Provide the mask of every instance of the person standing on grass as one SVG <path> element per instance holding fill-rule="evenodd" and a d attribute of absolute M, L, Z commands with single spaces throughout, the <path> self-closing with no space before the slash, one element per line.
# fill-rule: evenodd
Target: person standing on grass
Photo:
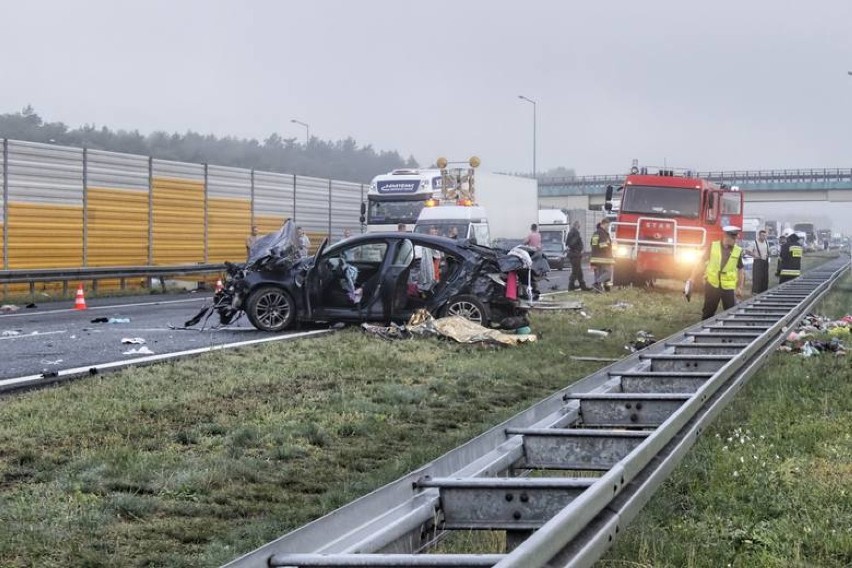
<path fill-rule="evenodd" d="M 799 242 L 799 236 L 794 232 L 789 229 L 786 233 L 786 242 L 781 248 L 779 256 L 776 274 L 779 278 L 779 283 L 783 283 L 801 276 L 801 261 L 803 253 L 803 249 Z"/>
<path fill-rule="evenodd" d="M 694 282 L 704 268 L 704 303 L 702 311 L 702 320 L 706 320 L 714 315 L 721 300 L 724 310 L 729 309 L 735 305 L 738 297 L 742 297 L 743 292 L 744 274 L 742 255 L 742 248 L 735 243 L 741 228 L 734 226 L 723 226 L 724 234 L 721 241 L 714 241 L 706 252 L 702 262 L 697 263 L 690 278 L 689 282 Z"/>
<path fill-rule="evenodd" d="M 579 231 L 580 225 L 580 221 L 574 221 L 566 237 L 565 243 L 568 250 L 568 257 L 571 267 L 571 271 L 568 287 L 569 291 L 576 289 L 586 291 L 591 289 L 586 285 L 581 263 L 584 245 L 582 237 Z"/>
<path fill-rule="evenodd" d="M 598 292 L 602 293 L 611 289 L 613 274 L 613 269 L 615 262 L 613 257 L 612 242 L 609 231 L 610 219 L 604 218 L 597 226 L 594 234 L 592 235 L 590 243 L 591 248 L 590 263 L 594 272 L 594 280 L 593 289 Z"/>
<path fill-rule="evenodd" d="M 754 241 L 751 251 L 753 257 L 752 284 L 752 294 L 755 295 L 763 292 L 768 289 L 769 277 L 769 246 L 766 237 L 766 230 L 759 230 L 757 240 Z"/>

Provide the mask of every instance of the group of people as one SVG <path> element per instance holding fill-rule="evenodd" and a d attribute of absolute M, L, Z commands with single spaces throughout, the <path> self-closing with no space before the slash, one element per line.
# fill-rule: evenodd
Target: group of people
<path fill-rule="evenodd" d="M 738 298 L 743 297 L 744 276 L 743 249 L 737 242 L 741 228 L 734 226 L 724 226 L 722 240 L 713 242 L 703 257 L 703 262 L 697 264 L 689 280 L 690 285 L 704 272 L 704 302 L 702 310 L 702 319 L 708 319 L 714 315 L 720 302 L 725 310 L 734 306 Z M 780 252 L 776 272 L 780 284 L 801 276 L 801 261 L 803 250 L 799 243 L 797 234 L 788 230 L 782 236 L 784 240 Z M 753 257 L 752 294 L 758 294 L 767 290 L 769 285 L 769 248 L 765 230 L 760 230 L 754 243 L 749 243 L 749 251 Z"/>
<path fill-rule="evenodd" d="M 712 243 L 705 253 L 701 262 L 697 263 L 689 281 L 689 286 L 703 274 L 705 291 L 702 320 L 713 316 L 721 302 L 725 310 L 735 305 L 737 298 L 743 296 L 744 277 L 743 249 L 737 242 L 741 228 L 734 226 L 724 226 L 722 239 Z M 581 264 L 584 247 L 579 220 L 573 223 L 565 241 L 571 268 L 569 280 L 569 290 L 592 290 L 603 292 L 611 290 L 615 262 L 612 247 L 612 241 L 609 230 L 610 220 L 606 217 L 597 226 L 590 243 L 590 262 L 594 275 L 594 282 L 592 288 L 586 285 Z M 795 232 L 788 230 L 782 236 L 782 243 L 776 273 L 780 284 L 797 277 L 801 274 L 801 261 L 803 249 Z M 749 251 L 753 258 L 753 275 L 752 294 L 760 294 L 769 288 L 769 247 L 765 230 L 760 230 L 754 243 L 749 244 Z"/>

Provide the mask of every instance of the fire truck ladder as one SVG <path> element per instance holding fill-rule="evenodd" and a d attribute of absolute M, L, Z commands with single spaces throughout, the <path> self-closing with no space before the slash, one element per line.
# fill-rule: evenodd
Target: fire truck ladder
<path fill-rule="evenodd" d="M 849 267 L 849 259 L 837 259 L 712 318 L 676 334 L 576 382 L 419 469 L 227 564 L 230 568 L 259 567 L 459 567 L 529 568 L 543 566 L 591 566 L 610 546 L 621 530 L 634 518 L 707 427 L 765 361 L 785 335 L 785 331 L 811 309 Z M 435 543 L 455 530 L 505 531 L 506 550 L 497 554 L 464 554 L 430 553 Z"/>

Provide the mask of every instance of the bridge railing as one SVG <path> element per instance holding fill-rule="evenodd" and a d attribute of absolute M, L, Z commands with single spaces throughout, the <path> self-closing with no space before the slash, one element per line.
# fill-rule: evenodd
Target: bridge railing
<path fill-rule="evenodd" d="M 793 182 L 809 183 L 831 181 L 852 182 L 852 169 L 799 169 L 779 170 L 709 171 L 696 173 L 697 177 L 713 181 L 729 183 L 742 182 L 778 183 Z M 541 177 L 538 181 L 541 186 L 582 186 L 597 187 L 609 184 L 620 185 L 627 175 L 592 175 L 590 176 L 560 177 Z"/>

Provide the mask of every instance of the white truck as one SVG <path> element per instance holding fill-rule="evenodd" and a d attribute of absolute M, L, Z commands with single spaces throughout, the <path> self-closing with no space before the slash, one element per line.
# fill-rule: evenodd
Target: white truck
<path fill-rule="evenodd" d="M 568 216 L 560 209 L 539 209 L 538 214 L 538 227 L 542 242 L 542 250 L 551 269 L 562 270 L 569 264 L 565 242 L 570 226 Z"/>
<path fill-rule="evenodd" d="M 538 221 L 538 192 L 537 181 L 533 179 L 494 173 L 474 171 L 480 161 L 476 158 L 471 158 L 469 168 L 448 168 L 448 162 L 441 158 L 437 162 L 442 174 L 440 198 L 428 199 L 421 211 L 414 229 L 417 232 L 428 232 L 431 226 L 442 225 L 445 231 L 451 224 L 461 238 L 474 237 L 478 243 L 489 247 L 497 239 L 514 239 L 520 241 L 528 234 L 531 225 Z M 481 225 L 483 214 L 486 222 L 487 238 Z"/>
<path fill-rule="evenodd" d="M 759 217 L 744 217 L 742 230 L 740 236 L 742 246 L 747 249 L 751 249 L 757 237 L 758 231 L 762 229 L 765 230 L 765 223 L 763 218 Z"/>

